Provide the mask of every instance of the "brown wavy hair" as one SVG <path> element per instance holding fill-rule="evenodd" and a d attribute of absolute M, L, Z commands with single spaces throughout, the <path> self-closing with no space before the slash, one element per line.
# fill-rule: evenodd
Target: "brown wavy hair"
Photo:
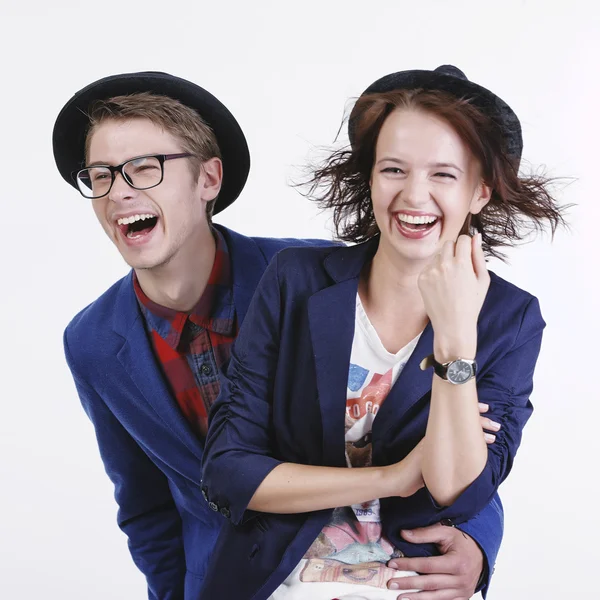
<path fill-rule="evenodd" d="M 506 259 L 499 247 L 512 246 L 529 236 L 532 232 L 550 229 L 553 236 L 558 226 L 565 225 L 564 212 L 568 207 L 559 205 L 552 192 L 552 186 L 557 180 L 547 178 L 540 174 L 519 175 L 519 158 L 507 154 L 505 139 L 498 124 L 476 107 L 466 98 L 458 98 L 445 92 L 416 89 L 369 94 L 359 97 L 349 118 L 353 134 L 353 145 L 333 151 L 320 166 L 312 169 L 308 179 L 303 185 L 308 186 L 307 196 L 318 203 L 321 209 L 333 209 L 333 219 L 337 237 L 342 240 L 355 243 L 367 241 L 380 232 L 375 220 L 370 194 L 370 178 L 375 159 L 376 142 L 386 117 L 398 108 L 425 111 L 445 120 L 452 126 L 479 162 L 482 170 L 482 180 L 493 189 L 491 199 L 480 213 L 468 217 L 462 233 L 481 233 L 484 252 L 489 256 Z"/>

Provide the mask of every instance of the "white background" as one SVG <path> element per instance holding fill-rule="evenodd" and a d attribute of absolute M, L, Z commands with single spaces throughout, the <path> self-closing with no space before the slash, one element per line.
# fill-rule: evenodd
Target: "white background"
<path fill-rule="evenodd" d="M 489 598 L 519 600 L 597 597 L 599 519 L 597 474 L 599 405 L 598 230 L 600 222 L 598 124 L 600 37 L 595 1 L 359 1 L 165 2 L 11 3 L 1 0 L 0 182 L 1 331 L 0 426 L 0 595 L 1 599 L 132 600 L 145 598 L 144 582 L 130 560 L 125 539 L 115 524 L 116 506 L 97 451 L 93 430 L 80 406 L 63 356 L 61 334 L 71 317 L 127 271 L 125 265 L 96 222 L 89 204 L 58 176 L 51 153 L 51 132 L 56 114 L 73 93 L 95 79 L 120 72 L 160 69 L 195 81 L 222 99 L 237 117 L 248 138 L 254 164 L 244 194 L 216 220 L 245 234 L 328 237 L 327 217 L 287 185 L 314 147 L 333 142 L 346 104 L 376 78 L 393 71 L 454 63 L 472 79 L 502 95 L 519 114 L 524 128 L 526 158 L 534 165 L 546 164 L 549 174 L 576 178 L 564 193 L 564 201 L 579 204 L 571 213 L 572 232 L 559 234 L 552 245 L 547 237 L 511 253 L 511 266 L 493 263 L 494 270 L 538 296 L 548 325 L 536 375 L 535 408 L 512 474 L 501 490 L 506 510 L 506 532 Z"/>

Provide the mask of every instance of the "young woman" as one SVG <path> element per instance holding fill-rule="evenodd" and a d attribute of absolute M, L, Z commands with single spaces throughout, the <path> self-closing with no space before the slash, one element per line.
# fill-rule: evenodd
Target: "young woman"
<path fill-rule="evenodd" d="M 279 254 L 266 271 L 236 342 L 218 401 L 214 404 L 205 451 L 203 481 L 206 498 L 231 521 L 223 529 L 203 587 L 203 597 L 331 600 L 335 598 L 382 600 L 399 596 L 386 585 L 395 572 L 386 565 L 394 556 L 431 554 L 434 549 L 404 541 L 399 531 L 438 522 L 461 523 L 477 514 L 490 500 L 511 469 L 524 426 L 532 411 L 529 398 L 544 325 L 537 299 L 486 270 L 486 257 L 524 236 L 523 224 L 558 226 L 562 214 L 541 178 L 518 178 L 522 142 L 518 117 L 499 97 L 469 81 L 460 70 L 449 66 L 434 70 L 399 72 L 378 80 L 359 98 L 349 118 L 350 148 L 336 152 L 314 173 L 312 191 L 322 206 L 333 208 L 339 238 L 356 243 L 350 247 L 289 249 Z M 493 445 L 485 444 L 477 402 L 490 405 L 490 416 L 501 424 Z"/>

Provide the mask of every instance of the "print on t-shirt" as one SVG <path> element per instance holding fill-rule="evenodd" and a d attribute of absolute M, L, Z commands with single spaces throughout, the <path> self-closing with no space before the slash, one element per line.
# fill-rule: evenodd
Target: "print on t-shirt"
<path fill-rule="evenodd" d="M 389 580 L 399 574 L 385 565 L 390 559 L 402 555 L 382 533 L 380 518 L 380 504 L 377 500 L 335 509 L 330 520 L 305 554 L 303 558 L 272 596 L 278 600 L 300 600 L 313 593 L 320 597 L 345 597 L 348 592 L 330 584 L 352 584 L 352 597 L 371 597 L 375 592 L 378 598 L 396 598 L 396 592 L 385 589 Z M 339 417 L 345 419 L 345 452 L 347 465 L 350 469 L 372 466 L 372 428 L 381 406 L 391 390 L 418 343 L 420 334 L 394 355 L 384 347 L 357 294 L 356 301 L 355 326 L 348 375 L 346 394 L 346 414 Z"/>
<path fill-rule="evenodd" d="M 403 555 L 382 534 L 379 499 L 361 504 L 335 509 L 332 520 L 323 530 L 305 555 L 307 562 L 300 575 L 301 582 L 341 582 L 384 587 L 386 582 L 393 576 L 394 571 L 385 566 L 389 559 Z M 392 387 L 394 370 L 400 371 L 404 365 L 399 363 L 383 374 L 372 372 L 362 366 L 350 363 L 345 420 L 345 446 L 346 460 L 349 467 L 369 467 L 372 463 L 372 446 L 371 441 L 373 422 L 381 405 Z"/>

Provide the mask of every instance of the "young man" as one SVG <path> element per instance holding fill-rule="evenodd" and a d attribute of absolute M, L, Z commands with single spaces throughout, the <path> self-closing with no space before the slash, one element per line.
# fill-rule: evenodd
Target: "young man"
<path fill-rule="evenodd" d="M 89 200 L 102 227 L 132 270 L 72 320 L 64 334 L 65 353 L 83 406 L 94 425 L 102 459 L 115 488 L 119 526 L 128 537 L 133 560 L 147 578 L 150 600 L 197 600 L 205 568 L 227 510 L 210 501 L 201 482 L 201 461 L 209 409 L 219 392 L 218 377 L 260 277 L 274 254 L 287 246 L 330 242 L 246 237 L 211 222 L 213 216 L 231 204 L 242 191 L 251 165 L 245 137 L 234 117 L 219 100 L 195 84 L 163 73 L 149 72 L 111 76 L 95 82 L 75 94 L 60 112 L 53 131 L 54 160 L 63 178 Z M 438 543 L 442 555 L 425 559 L 396 559 L 398 569 L 422 572 L 421 577 L 398 579 L 399 589 L 433 590 L 419 595 L 428 600 L 469 597 L 477 586 L 487 588 L 502 535 L 502 509 L 498 498 L 473 520 L 457 529 L 440 525 L 413 532 L 409 540 Z"/>

